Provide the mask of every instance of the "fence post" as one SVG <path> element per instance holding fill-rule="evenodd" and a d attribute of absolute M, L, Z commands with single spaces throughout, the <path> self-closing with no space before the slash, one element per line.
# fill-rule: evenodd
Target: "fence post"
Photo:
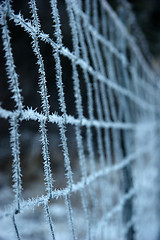
<path fill-rule="evenodd" d="M 135 238 L 135 233 L 134 226 L 132 223 L 129 227 L 127 224 L 132 220 L 133 216 L 133 197 L 129 197 L 125 202 L 123 207 L 122 216 L 124 224 L 128 229 L 126 230 L 125 235 L 126 240 L 134 240 Z M 123 177 L 123 190 L 125 194 L 125 195 L 130 192 L 130 191 L 133 187 L 132 167 L 131 164 L 128 164 L 128 165 L 124 167 L 122 171 Z M 119 0 L 118 11 L 119 18 L 120 18 L 122 22 L 126 25 L 127 24 L 128 31 L 130 31 L 129 10 L 128 8 L 130 7 L 126 1 L 124 0 Z M 128 151 L 129 143 L 126 143 L 125 140 L 126 139 L 125 132 L 126 130 L 121 130 L 120 138 L 122 151 L 123 159 L 125 159 L 128 155 Z M 131 120 L 133 121 L 131 114 L 129 117 L 128 121 Z M 129 141 L 128 137 L 127 136 L 127 141 Z M 128 110 L 130 107 L 131 106 L 128 106 Z"/>
<path fill-rule="evenodd" d="M 157 221 L 159 221 L 159 228 L 157 240 L 160 240 L 160 185 L 159 187 L 160 179 L 160 173 L 159 175 L 160 169 L 160 165 L 159 161 L 160 151 L 159 149 L 160 143 L 160 128 L 159 124 L 160 125 L 159 121 L 160 117 L 160 111 L 158 110 L 159 111 L 155 111 L 155 119 L 156 123 L 154 132 L 155 131 L 157 132 L 155 133 L 156 139 L 156 144 L 155 142 L 156 148 L 158 147 L 158 149 L 155 150 L 157 151 L 156 157 L 157 169 L 158 169 L 157 172 L 157 180 L 156 178 L 157 182 L 157 193 L 156 191 L 157 197 L 157 207 L 156 205 L 157 213 Z M 158 106 L 159 98 L 159 97 L 157 97 L 158 99 L 155 100 L 155 106 Z M 160 74 L 160 72 L 157 78 L 157 80 L 159 80 Z"/>
<path fill-rule="evenodd" d="M 122 171 L 123 171 L 123 189 L 125 194 L 129 193 L 129 192 L 133 187 L 132 169 L 131 164 L 130 164 L 126 166 L 125 166 Z M 124 205 L 123 208 L 123 213 L 122 211 L 123 216 L 123 220 L 125 225 L 131 221 L 133 216 L 133 197 L 130 197 L 130 198 L 126 200 Z M 126 234 L 126 240 L 133 240 L 135 239 L 134 234 L 135 233 L 134 226 L 131 224 L 130 228 L 129 226 L 128 228 L 125 234 Z M 123 157 L 124 159 L 127 155 L 127 148 L 125 144 L 125 139 L 124 132 L 126 130 L 124 130 L 122 131 L 121 132 L 121 142 Z"/>

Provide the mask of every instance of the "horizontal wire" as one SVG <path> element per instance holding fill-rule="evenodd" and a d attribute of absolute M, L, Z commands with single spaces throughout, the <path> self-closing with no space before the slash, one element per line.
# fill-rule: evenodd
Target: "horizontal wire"
<path fill-rule="evenodd" d="M 128 165 L 142 155 L 145 154 L 151 150 L 147 147 L 144 147 L 139 150 L 131 154 L 122 160 L 118 163 L 114 165 L 109 167 L 107 166 L 103 169 L 91 174 L 92 175 L 87 176 L 86 181 L 83 180 L 83 179 L 72 186 L 72 191 L 69 187 L 62 189 L 56 189 L 52 191 L 52 198 L 49 200 L 54 199 L 58 199 L 62 197 L 64 197 L 69 194 L 76 193 L 87 187 L 87 186 L 91 184 L 98 179 L 102 177 L 105 177 L 114 172 L 120 171 L 122 169 Z M 23 211 L 25 208 L 30 207 L 34 207 L 49 201 L 47 194 L 46 196 L 41 196 L 36 198 L 32 198 L 27 200 L 22 200 L 21 205 L 21 210 Z M 7 208 L 12 210 L 6 211 L 5 210 L 1 213 L 0 214 L 0 219 L 13 215 L 13 211 L 12 207 L 9 207 Z M 110 212 L 114 212 L 113 208 Z M 132 191 L 133 187 L 131 190 Z"/>
<path fill-rule="evenodd" d="M 101 81 L 109 87 L 115 90 L 119 93 L 131 99 L 131 100 L 142 108 L 148 111 L 155 112 L 155 109 L 153 108 L 154 104 L 151 104 L 145 101 L 139 97 L 137 96 L 127 89 L 116 83 L 115 83 L 108 78 L 102 74 L 100 72 L 96 71 L 81 58 L 77 58 L 75 54 L 73 53 L 67 48 L 57 44 L 50 38 L 48 34 L 46 34 L 41 31 L 37 37 L 38 37 L 43 41 L 50 44 L 53 48 L 59 51 L 62 55 L 67 57 L 72 61 L 73 61 L 83 69 L 88 71 L 92 76 L 96 76 L 96 80 L 97 79 Z M 16 24 L 20 24 L 25 30 L 31 34 L 37 35 L 35 34 L 37 34 L 36 29 L 36 28 L 32 26 L 30 22 L 23 19 L 23 17 L 19 14 L 17 15 L 12 12 L 11 14 L 11 18 Z"/>
<path fill-rule="evenodd" d="M 59 123 L 68 124 L 76 126 L 80 126 L 100 128 L 109 129 L 109 128 L 120 129 L 126 129 L 135 130 L 140 126 L 141 128 L 142 123 L 137 123 L 121 122 L 115 121 L 117 122 L 109 122 L 93 119 L 95 120 L 86 119 L 88 118 L 83 117 L 83 119 L 79 119 L 74 117 L 75 116 L 67 115 L 67 113 L 64 119 L 64 117 L 57 114 L 58 113 L 54 113 L 50 114 L 47 118 L 43 113 L 38 113 L 36 110 L 30 109 L 29 108 L 27 109 L 22 110 L 21 114 L 21 118 L 18 120 L 22 121 L 26 120 L 27 121 L 29 120 L 40 121 L 44 120 L 50 123 L 54 123 L 58 125 Z M 1 107 L 0 108 L 0 118 L 7 119 L 8 119 L 14 115 L 18 115 L 19 113 L 20 112 L 6 110 Z M 150 128 L 156 124 L 154 121 L 149 121 L 143 124 L 144 127 L 148 127 Z"/>

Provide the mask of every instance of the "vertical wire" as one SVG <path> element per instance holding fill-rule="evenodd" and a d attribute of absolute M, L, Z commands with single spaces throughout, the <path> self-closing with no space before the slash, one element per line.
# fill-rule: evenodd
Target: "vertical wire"
<path fill-rule="evenodd" d="M 72 234 L 73 240 L 77 240 L 77 237 L 74 224 L 73 219 L 73 212 L 70 199 L 70 196 L 67 194 L 65 198 L 66 207 L 67 207 L 68 214 L 67 214 L 70 227 Z"/>
<path fill-rule="evenodd" d="M 51 7 L 52 11 L 52 16 L 55 30 L 56 40 L 57 43 L 59 47 L 58 49 L 53 49 L 53 56 L 55 60 L 56 64 L 55 68 L 56 70 L 56 81 L 58 92 L 59 107 L 63 115 L 64 121 L 66 118 L 66 114 L 67 114 L 66 110 L 65 95 L 63 85 L 62 73 L 62 69 L 59 51 L 60 48 L 61 50 L 62 44 L 62 35 L 60 25 L 60 18 L 57 5 L 57 1 L 55 0 L 50 0 Z M 72 172 L 69 154 L 67 142 L 66 132 L 65 134 L 66 129 L 65 125 L 62 123 L 60 123 L 58 124 L 59 128 L 60 136 L 62 144 L 64 158 L 65 164 L 66 173 L 67 179 L 67 183 L 71 191 L 72 190 L 73 180 L 73 176 L 72 178 L 73 173 Z"/>
<path fill-rule="evenodd" d="M 92 174 L 96 171 L 95 158 L 95 154 L 93 144 L 93 137 L 91 129 L 91 127 L 87 127 L 87 149 L 88 147 L 90 166 L 89 164 L 90 169 L 90 173 L 92 173 Z M 85 69 L 83 69 L 83 73 L 86 85 L 87 90 L 88 102 L 88 109 L 89 119 L 92 121 L 94 119 L 93 112 L 93 99 L 92 88 L 87 70 Z M 77 13 L 76 16 L 76 20 L 77 28 L 79 36 L 82 53 L 82 56 L 87 63 L 89 64 L 88 51 L 87 47 L 85 43 L 83 31 L 80 21 L 80 17 Z M 92 202 L 94 207 L 93 210 L 93 216 L 91 222 L 91 234 L 93 237 L 93 230 L 92 223 L 96 224 L 97 214 L 97 206 L 98 204 L 95 191 L 93 187 L 91 186 L 89 189 L 89 190 L 91 197 Z M 89 13 L 88 11 L 88 15 L 89 17 Z"/>
<path fill-rule="evenodd" d="M 55 232 L 53 223 L 50 212 L 48 204 L 48 202 L 44 203 L 45 213 L 46 211 L 46 217 L 47 217 L 50 229 L 52 238 L 54 240 L 56 240 L 55 236 Z"/>
<path fill-rule="evenodd" d="M 20 212 L 20 208 L 22 189 L 21 171 L 20 162 L 20 156 L 19 135 L 19 121 L 23 108 L 23 100 L 21 94 L 21 90 L 19 86 L 18 75 L 17 76 L 12 50 L 10 33 L 8 28 L 7 21 L 7 17 L 10 13 L 11 9 L 10 1 L 5 1 L 4 3 L 3 10 L 1 13 L 2 36 L 3 48 L 5 53 L 6 65 L 6 70 L 8 78 L 9 88 L 15 102 L 15 109 L 17 110 L 14 110 L 13 115 L 10 119 L 10 138 L 13 161 L 12 165 L 13 167 L 13 177 L 12 175 L 13 183 L 13 190 L 15 193 L 16 211 Z"/>
<path fill-rule="evenodd" d="M 17 239 L 20 240 L 21 240 L 20 234 L 18 228 L 15 218 L 15 215 L 13 215 L 12 219 L 14 228 L 16 233 Z"/>
<path fill-rule="evenodd" d="M 31 0 L 29 3 L 30 9 L 31 9 L 32 17 L 33 24 L 36 30 L 36 33 L 33 33 L 31 34 L 32 38 L 32 48 L 35 55 L 37 59 L 38 70 L 39 76 L 39 80 L 40 94 L 42 102 L 42 107 L 44 115 L 48 118 L 49 116 L 49 111 L 50 107 L 48 98 L 49 98 L 47 91 L 47 83 L 45 71 L 44 63 L 42 55 L 40 49 L 39 45 L 38 36 L 40 29 L 41 26 L 40 23 L 38 16 L 35 0 Z"/>
<path fill-rule="evenodd" d="M 75 61 L 72 60 L 73 78 L 74 89 L 76 108 L 78 116 L 78 117 L 81 121 L 83 118 L 82 98 L 80 89 L 80 85 L 77 67 Z M 81 126 L 76 125 L 75 129 L 76 133 L 76 137 L 78 152 L 80 163 L 81 172 L 83 181 L 84 181 L 84 185 L 86 185 L 87 172 L 86 161 L 84 152 L 83 139 L 82 141 Z M 70 25 L 72 32 L 72 37 L 74 53 L 77 59 L 80 57 L 79 41 L 77 29 L 73 12 L 73 3 L 69 1 L 66 1 L 67 9 L 70 21 Z M 91 239 L 91 227 L 90 214 L 88 204 L 87 196 L 85 191 L 87 190 L 83 189 L 81 192 L 82 203 L 86 218 L 87 222 L 87 227 L 88 239 Z"/>

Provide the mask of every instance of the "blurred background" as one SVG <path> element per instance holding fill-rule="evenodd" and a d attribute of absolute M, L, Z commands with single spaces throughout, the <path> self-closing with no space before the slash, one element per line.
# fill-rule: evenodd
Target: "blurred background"
<path fill-rule="evenodd" d="M 142 51 L 146 59 L 158 73 L 159 69 L 160 57 L 160 0 L 129 0 L 128 2 L 123 0 L 109 0 L 109 2 L 118 14 L 121 7 L 126 8 L 126 17 L 124 22 L 130 30 L 131 34 L 135 36 L 135 40 Z M 36 59 L 31 48 L 31 39 L 25 31 L 21 27 L 17 26 L 12 22 L 8 21 L 14 58 L 17 72 L 19 76 L 19 80 L 25 106 L 31 107 L 39 112 L 41 111 L 41 102 L 39 92 L 38 79 Z M 43 175 L 40 171 L 35 174 L 37 166 L 35 163 L 40 164 L 42 159 L 41 155 L 40 136 L 38 132 L 39 127 L 37 122 L 25 122 L 20 126 L 21 140 L 21 156 L 24 160 L 22 163 L 22 170 L 24 167 L 29 170 L 23 172 L 23 178 L 27 177 L 27 181 L 32 181 L 40 175 L 43 181 Z M 11 180 L 11 164 L 12 160 L 11 155 L 9 135 L 9 122 L 0 118 L 0 179 L 0 187 L 10 184 Z M 50 46 L 40 41 L 40 48 L 43 56 L 46 74 L 49 99 L 51 107 L 50 111 L 60 114 L 57 91 L 56 84 L 53 80 L 55 77 L 55 72 L 54 68 L 55 64 Z M 10 110 L 14 110 L 14 103 L 11 95 L 8 89 L 8 82 L 5 69 L 5 61 L 2 40 L 0 37 L 0 103 L 4 109 Z M 69 79 L 72 73 L 71 65 L 68 59 L 62 57 L 63 79 L 68 114 L 76 116 L 76 111 L 74 101 L 73 87 L 72 83 Z M 43 0 L 36 0 L 39 16 L 43 31 L 48 34 L 54 39 L 50 9 L 49 1 Z M 62 165 L 58 163 L 61 162 L 63 157 L 59 146 L 60 142 L 57 125 L 49 124 L 49 138 L 53 138 L 50 144 L 50 153 L 54 153 L 54 157 L 51 155 L 51 161 L 53 157 L 57 167 Z M 72 49 L 68 17 L 66 10 L 65 4 L 63 0 L 58 0 L 58 4 L 61 21 L 63 40 L 64 46 L 67 46 L 71 51 Z M 17 15 L 20 11 L 24 17 L 30 19 L 31 16 L 27 0 L 13 0 L 13 8 Z M 73 136 L 73 131 L 72 127 L 68 127 L 67 132 L 69 138 L 72 139 L 68 148 L 73 150 L 69 153 L 76 158 L 77 153 L 74 147 L 76 141 Z M 86 88 L 83 80 L 81 87 L 83 98 L 84 114 L 87 118 L 87 105 Z M 6 173 L 10 168 L 10 174 L 7 174 L 8 180 L 6 182 Z M 42 163 L 39 169 L 43 170 Z M 34 158 L 34 164 L 30 167 Z M 59 171 L 64 171 L 64 169 L 59 169 Z M 28 141 L 32 138 L 32 142 Z"/>
<path fill-rule="evenodd" d="M 153 55 L 155 60 L 159 62 L 160 50 L 160 1 L 158 0 L 151 0 L 153 1 L 147 0 L 140 0 L 142 1 L 134 0 L 129 0 L 129 3 L 130 1 L 134 13 L 135 13 L 137 21 L 147 41 L 149 48 L 149 49 Z"/>

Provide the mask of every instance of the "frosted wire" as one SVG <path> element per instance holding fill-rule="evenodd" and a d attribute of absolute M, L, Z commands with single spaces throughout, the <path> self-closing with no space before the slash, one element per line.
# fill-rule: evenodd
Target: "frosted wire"
<path fill-rule="evenodd" d="M 61 21 L 56 0 L 50 0 L 51 13 L 53 22 L 55 41 L 47 34 L 43 32 L 39 18 L 35 0 L 29 2 L 30 10 L 32 15 L 31 20 L 25 19 L 21 13 L 15 14 L 10 1 L 6 0 L 0 4 L 0 22 L 2 30 L 2 40 L 4 49 L 9 88 L 15 103 L 15 108 L 12 112 L 0 106 L 0 117 L 10 122 L 10 142 L 13 159 L 13 188 L 15 195 L 14 207 L 0 213 L 0 218 L 11 217 L 17 238 L 21 239 L 20 231 L 16 222 L 16 215 L 28 207 L 33 208 L 38 205 L 43 205 L 50 230 L 52 239 L 56 239 L 54 227 L 54 220 L 51 216 L 49 206 L 50 200 L 65 197 L 68 220 L 73 240 L 78 239 L 70 196 L 79 192 L 87 224 L 87 239 L 92 239 L 95 233 L 94 225 L 98 222 L 96 229 L 98 233 L 107 221 L 118 212 L 122 212 L 126 202 L 135 195 L 136 189 L 132 185 L 127 193 L 119 191 L 117 206 L 113 205 L 113 188 L 108 195 L 111 199 L 110 209 L 107 209 L 106 195 L 103 189 L 107 181 L 111 181 L 111 172 L 116 185 L 119 180 L 118 171 L 125 169 L 143 155 L 152 150 L 145 146 L 131 152 L 131 139 L 143 121 L 146 128 L 156 127 L 156 116 L 158 112 L 159 92 L 160 88 L 154 73 L 145 60 L 132 35 L 128 32 L 127 28 L 105 0 L 100 1 L 96 0 L 90 1 L 65 0 L 66 8 L 69 18 L 69 22 L 73 46 L 73 52 L 63 45 L 63 38 L 61 30 Z M 46 195 L 32 199 L 22 200 L 22 189 L 19 132 L 19 125 L 26 121 L 33 120 L 39 122 L 39 130 L 41 134 L 41 140 L 44 170 L 44 180 L 46 188 Z M 37 60 L 42 112 L 23 106 L 23 98 L 20 88 L 12 51 L 10 33 L 8 29 L 8 18 L 29 34 L 32 39 L 32 48 Z M 54 189 L 54 178 L 51 167 L 48 137 L 47 123 L 57 123 L 63 151 L 67 187 L 63 189 Z M 52 49 L 52 54 L 55 61 L 56 81 L 60 114 L 50 112 L 49 96 L 47 90 L 47 82 L 43 59 L 40 47 L 40 41 L 50 45 Z M 61 62 L 61 56 L 69 59 L 73 71 L 69 81 L 73 81 L 76 111 L 78 117 L 68 115 L 63 84 L 63 70 Z M 72 175 L 73 175 L 67 143 L 66 130 L 66 125 L 73 125 L 75 129 L 79 161 L 81 172 L 81 181 L 74 183 Z M 83 105 L 78 68 L 82 69 L 87 91 L 88 118 L 84 117 Z M 94 187 L 99 182 L 102 199 L 103 218 L 98 219 L 97 211 L 98 201 Z M 101 168 L 96 170 L 96 153 L 94 148 L 92 128 L 96 128 L 96 135 L 98 146 L 98 159 Z M 126 234 L 132 225 L 136 225 L 136 219 L 133 212 L 132 218 L 126 223 L 123 234 Z M 86 160 L 85 149 L 82 134 L 82 125 L 87 131 L 86 145 L 89 153 Z M 123 131 L 126 150 L 126 155 L 123 154 L 120 139 L 120 131 Z M 88 194 L 89 195 L 94 209 L 90 210 Z M 130 60 L 127 56 L 126 47 L 130 53 Z M 89 159 L 89 173 L 86 165 Z M 138 69 L 141 69 L 142 74 L 138 75 Z M 103 149 L 103 137 L 106 144 Z M 112 164 L 112 153 L 114 157 L 114 164 Z M 117 112 L 115 100 L 119 107 Z M 102 137 L 102 128 L 105 132 Z M 98 5 L 100 12 L 99 16 Z"/>

